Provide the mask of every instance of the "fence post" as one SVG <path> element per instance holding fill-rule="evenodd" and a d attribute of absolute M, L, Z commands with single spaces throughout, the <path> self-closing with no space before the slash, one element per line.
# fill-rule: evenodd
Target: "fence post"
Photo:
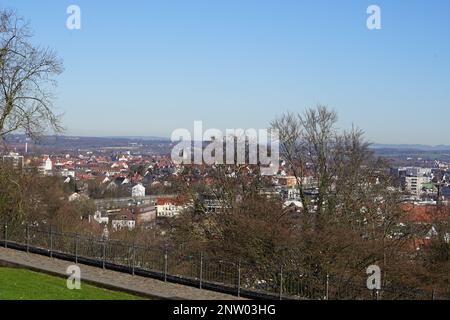
<path fill-rule="evenodd" d="M 79 237 L 78 232 L 75 237 L 75 263 L 78 264 L 78 247 Z"/>
<path fill-rule="evenodd" d="M 103 239 L 102 244 L 102 267 L 105 271 L 106 257 L 106 241 L 107 240 Z"/>
<path fill-rule="evenodd" d="M 132 257 L 131 261 L 132 267 L 132 274 L 134 277 L 135 273 L 135 254 L 136 248 L 134 247 L 136 247 L 134 242 L 133 241 L 132 250 Z"/>
<path fill-rule="evenodd" d="M 329 300 L 329 274 L 327 274 L 326 277 L 326 300 Z"/>
<path fill-rule="evenodd" d="M 279 290 L 280 288 L 279 295 L 279 300 L 282 300 L 283 292 L 283 268 L 281 265 L 280 270 L 280 286 Z"/>
<path fill-rule="evenodd" d="M 239 259 L 238 264 L 238 294 L 237 292 L 238 298 L 240 298 L 241 284 L 241 262 Z"/>
<path fill-rule="evenodd" d="M 167 282 L 167 278 L 168 264 L 168 252 L 167 245 L 165 248 L 164 261 L 165 259 L 164 264 L 164 281 Z"/>
<path fill-rule="evenodd" d="M 27 223 L 26 230 L 26 252 L 29 253 L 29 226 Z"/>
<path fill-rule="evenodd" d="M 373 300 L 378 300 L 378 295 L 379 293 L 377 289 L 375 289 L 372 291 L 373 295 Z"/>
<path fill-rule="evenodd" d="M 7 239 L 8 235 L 7 231 L 8 227 L 6 223 L 4 226 L 4 247 L 7 248 L 8 248 L 8 247 Z"/>
<path fill-rule="evenodd" d="M 53 233 L 51 225 L 49 230 L 50 236 L 50 257 L 53 258 Z"/>
<path fill-rule="evenodd" d="M 203 283 L 203 253 L 201 253 L 200 256 L 200 267 L 199 284 L 199 288 L 202 289 Z"/>

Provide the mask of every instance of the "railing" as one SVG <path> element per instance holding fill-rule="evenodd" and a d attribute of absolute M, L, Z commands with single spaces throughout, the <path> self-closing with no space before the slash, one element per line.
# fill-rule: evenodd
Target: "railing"
<path fill-rule="evenodd" d="M 270 272 L 265 271 L 266 276 L 262 280 L 257 266 L 237 260 L 231 261 L 215 257 L 209 257 L 202 254 L 189 254 L 167 248 L 145 246 L 83 235 L 59 232 L 51 228 L 43 228 L 31 226 L 23 226 L 11 228 L 4 224 L 0 237 L 0 245 L 10 248 L 75 262 L 128 273 L 221 292 L 254 299 L 354 299 L 424 299 L 428 300 L 442 298 L 435 291 L 431 292 L 407 289 L 393 289 L 385 288 L 379 291 L 371 291 L 367 289 L 363 280 L 358 284 L 347 282 L 330 275 L 309 275 L 297 270 L 286 270 L 280 267 Z"/>

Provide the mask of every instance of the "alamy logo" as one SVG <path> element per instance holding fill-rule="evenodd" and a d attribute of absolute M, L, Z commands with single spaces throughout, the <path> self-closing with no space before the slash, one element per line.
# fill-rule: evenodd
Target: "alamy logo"
<path fill-rule="evenodd" d="M 381 28 L 381 8 L 377 5 L 370 5 L 367 9 L 367 14 L 371 15 L 367 18 L 367 28 L 370 30 L 380 30 Z"/>
<path fill-rule="evenodd" d="M 279 134 L 277 130 L 257 129 L 227 129 L 225 134 L 221 131 L 217 129 L 209 129 L 203 132 L 203 123 L 197 120 L 194 124 L 194 132 L 193 137 L 188 129 L 176 129 L 172 134 L 171 138 L 172 142 L 179 142 L 173 149 L 171 154 L 172 160 L 175 164 L 217 165 L 215 164 L 241 165 L 245 164 L 252 165 L 260 165 L 262 175 L 274 175 L 278 173 L 279 165 Z"/>
<path fill-rule="evenodd" d="M 74 265 L 72 265 L 67 268 L 66 272 L 69 276 L 66 282 L 68 290 L 80 290 L 81 288 L 81 270 L 78 266 Z"/>
<path fill-rule="evenodd" d="M 367 288 L 370 290 L 381 290 L 381 270 L 379 266 L 375 265 L 372 265 L 368 267 L 366 272 L 369 276 L 367 279 Z"/>
<path fill-rule="evenodd" d="M 80 30 L 81 28 L 81 10 L 79 6 L 77 5 L 71 5 L 67 8 L 66 13 L 69 15 L 66 21 L 66 25 L 67 29 L 72 30 Z"/>

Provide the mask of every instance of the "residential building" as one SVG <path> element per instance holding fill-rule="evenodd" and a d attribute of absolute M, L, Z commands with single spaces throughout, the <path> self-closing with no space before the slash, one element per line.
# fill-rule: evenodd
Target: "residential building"
<path fill-rule="evenodd" d="M 106 224 L 106 226 L 109 222 L 109 218 L 107 213 L 103 211 L 97 210 L 94 214 L 92 218 L 92 219 L 100 224 Z M 89 223 L 91 220 L 91 216 L 89 216 Z"/>
<path fill-rule="evenodd" d="M 422 188 L 427 184 L 431 182 L 431 177 L 423 176 L 408 176 L 404 178 L 404 184 L 405 190 L 413 195 L 418 196 L 422 195 Z"/>
<path fill-rule="evenodd" d="M 146 191 L 146 189 L 142 184 L 138 184 L 132 188 L 132 197 L 135 198 L 141 197 L 145 197 Z"/>
<path fill-rule="evenodd" d="M 180 214 L 182 210 L 186 208 L 188 203 L 189 202 L 185 199 L 179 197 L 177 198 L 157 198 L 156 201 L 156 209 L 157 217 L 174 217 Z"/>
<path fill-rule="evenodd" d="M 24 157 L 18 154 L 18 153 L 11 152 L 7 155 L 3 156 L 3 164 L 7 166 L 10 166 L 15 169 L 22 169 L 23 167 L 24 161 Z"/>
<path fill-rule="evenodd" d="M 130 229 L 128 230 L 133 230 L 136 226 L 136 221 L 134 215 L 128 209 L 124 208 L 125 209 L 120 210 L 120 212 L 111 216 L 111 221 L 112 227 L 114 230 L 118 230 L 126 228 Z"/>

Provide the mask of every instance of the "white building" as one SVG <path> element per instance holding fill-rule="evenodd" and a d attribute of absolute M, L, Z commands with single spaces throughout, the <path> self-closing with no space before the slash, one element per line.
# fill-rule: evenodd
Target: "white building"
<path fill-rule="evenodd" d="M 107 214 L 108 213 L 102 213 L 102 212 L 98 210 L 94 213 L 93 218 L 94 220 L 100 224 L 106 224 L 106 226 L 109 222 L 109 218 Z M 89 218 L 90 220 L 90 215 Z"/>
<path fill-rule="evenodd" d="M 300 191 L 296 186 L 294 187 L 287 188 L 284 192 L 284 195 L 286 199 L 286 200 L 291 201 L 295 200 L 299 200 L 301 199 L 300 195 Z"/>
<path fill-rule="evenodd" d="M 18 153 L 10 152 L 9 155 L 7 155 L 3 156 L 3 164 L 12 166 L 15 169 L 22 169 L 23 167 L 24 161 L 24 157 L 19 155 Z"/>
<path fill-rule="evenodd" d="M 300 212 L 302 211 L 303 207 L 303 205 L 301 201 L 295 200 L 288 200 L 283 203 L 283 209 L 289 209 L 293 211 Z"/>
<path fill-rule="evenodd" d="M 132 197 L 134 198 L 141 197 L 145 197 L 146 192 L 146 188 L 141 184 L 138 184 L 132 188 Z"/>
<path fill-rule="evenodd" d="M 132 230 L 136 227 L 136 223 L 135 220 L 129 220 L 123 219 L 125 220 L 113 220 L 112 222 L 112 226 L 114 230 L 118 230 L 122 229 L 127 228 L 131 231 Z"/>
<path fill-rule="evenodd" d="M 47 156 L 44 160 L 43 163 L 42 167 L 44 171 L 52 171 L 53 167 L 52 161 L 51 161 L 50 157 Z"/>
<path fill-rule="evenodd" d="M 414 176 L 410 177 L 405 177 L 405 190 L 410 193 L 417 196 L 420 196 L 422 192 L 422 188 L 424 184 L 431 182 L 431 178 L 426 176 Z"/>
<path fill-rule="evenodd" d="M 60 173 L 62 177 L 70 177 L 75 178 L 75 176 L 76 174 L 74 170 L 63 169 Z"/>
<path fill-rule="evenodd" d="M 173 217 L 179 215 L 183 209 L 185 209 L 187 205 L 187 203 L 179 199 L 171 198 L 158 198 L 156 201 L 156 213 L 158 217 Z"/>
<path fill-rule="evenodd" d="M 72 194 L 68 197 L 69 202 L 80 200 L 89 200 L 89 196 L 85 194 L 81 193 L 76 193 L 76 192 Z"/>
<path fill-rule="evenodd" d="M 38 169 L 41 174 L 47 175 L 51 174 L 51 173 L 53 169 L 53 164 L 49 156 L 45 156 L 42 162 L 42 163 Z"/>

